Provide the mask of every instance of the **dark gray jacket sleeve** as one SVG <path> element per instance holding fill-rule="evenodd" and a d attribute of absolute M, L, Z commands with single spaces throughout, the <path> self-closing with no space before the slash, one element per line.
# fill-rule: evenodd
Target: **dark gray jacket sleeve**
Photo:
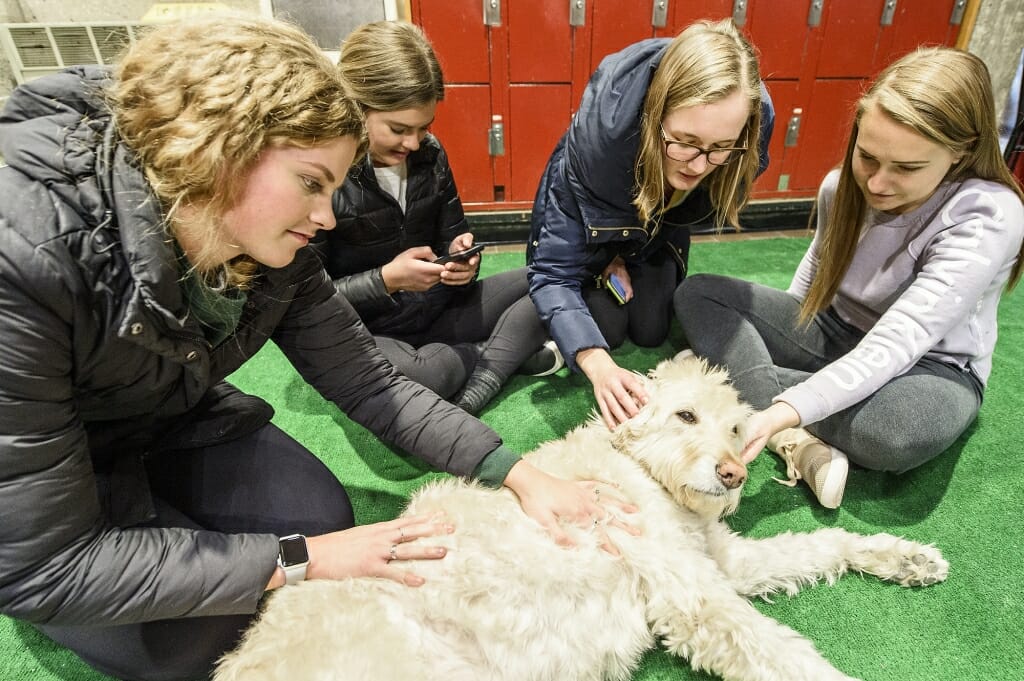
<path fill-rule="evenodd" d="M 110 526 L 101 510 L 85 429 L 77 408 L 73 383 L 77 354 L 89 338 L 78 338 L 90 321 L 74 282 L 63 275 L 74 267 L 27 244 L 0 219 L 0 306 L 6 321 L 0 328 L 0 495 L 3 517 L 0 527 L 0 613 L 37 623 L 64 624 L 117 624 L 180 617 L 252 613 L 275 566 L 276 538 L 269 535 L 230 535 L 181 529 L 121 528 Z"/>
<path fill-rule="evenodd" d="M 398 373 L 377 349 L 371 336 L 349 303 L 336 292 L 325 271 L 312 270 L 273 334 L 273 339 L 307 382 L 354 420 L 388 443 L 399 447 L 442 471 L 470 477 L 486 456 L 501 445 L 501 438 L 485 424 L 444 400 L 428 389 Z"/>
<path fill-rule="evenodd" d="M 336 290 L 344 296 L 361 315 L 370 317 L 398 308 L 398 303 L 388 292 L 382 276 L 382 267 L 377 267 L 369 270 L 333 279 Z"/>

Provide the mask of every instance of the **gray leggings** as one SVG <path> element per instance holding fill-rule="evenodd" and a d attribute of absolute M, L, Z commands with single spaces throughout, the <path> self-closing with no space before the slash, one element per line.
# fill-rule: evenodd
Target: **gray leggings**
<path fill-rule="evenodd" d="M 676 289 L 674 300 L 676 314 L 692 350 L 715 364 L 726 367 L 742 398 L 758 409 L 768 408 L 773 398 L 854 348 L 864 334 L 841 320 L 831 309 L 817 315 L 808 326 L 798 325 L 799 301 L 784 291 L 719 275 L 694 275 Z M 925 357 L 904 374 L 893 379 L 868 398 L 807 427 L 809 431 L 846 453 L 851 460 L 864 468 L 901 473 L 925 463 L 950 447 L 975 419 L 982 401 L 983 386 L 971 372 Z"/>

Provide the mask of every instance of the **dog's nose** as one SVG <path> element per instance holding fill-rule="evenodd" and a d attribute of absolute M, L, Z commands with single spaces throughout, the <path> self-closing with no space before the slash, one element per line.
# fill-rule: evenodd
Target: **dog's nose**
<path fill-rule="evenodd" d="M 716 467 L 716 473 L 719 479 L 727 489 L 735 489 L 741 486 L 745 481 L 747 474 L 745 467 L 735 462 L 727 461 L 718 464 Z"/>

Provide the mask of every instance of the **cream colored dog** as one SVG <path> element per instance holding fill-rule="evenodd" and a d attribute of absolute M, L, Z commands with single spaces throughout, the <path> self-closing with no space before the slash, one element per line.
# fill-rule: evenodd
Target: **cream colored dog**
<path fill-rule="evenodd" d="M 694 359 L 662 362 L 650 375 L 647 386 L 651 400 L 641 413 L 611 433 L 597 418 L 530 454 L 530 462 L 558 476 L 614 482 L 597 488 L 633 499 L 641 510 L 622 519 L 644 531 L 638 537 L 611 526 L 605 528 L 622 556 L 600 549 L 601 531 L 571 528 L 577 547 L 563 548 L 522 511 L 514 495 L 452 478 L 426 487 L 412 499 L 407 514 L 444 513 L 457 530 L 452 536 L 418 540 L 444 543 L 453 548 L 443 560 L 418 562 L 414 569 L 428 580 L 422 588 L 409 588 L 389 580 L 309 581 L 277 591 L 238 649 L 222 660 L 215 677 L 220 681 L 363 679 L 390 680 L 496 681 L 629 679 L 642 654 L 658 642 L 696 667 L 735 680 L 818 681 L 849 678 L 830 665 L 806 639 L 754 609 L 746 598 L 782 592 L 793 595 L 803 586 L 822 580 L 832 583 L 850 568 L 913 587 L 944 580 L 949 567 L 937 549 L 885 534 L 861 536 L 836 528 L 753 541 L 732 533 L 719 519 L 736 508 L 747 472 L 738 459 L 748 409 L 739 403 L 725 373 Z"/>

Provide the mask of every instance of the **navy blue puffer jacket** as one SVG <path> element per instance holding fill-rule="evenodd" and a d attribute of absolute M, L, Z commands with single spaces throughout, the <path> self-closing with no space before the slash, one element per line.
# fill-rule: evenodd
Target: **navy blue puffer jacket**
<path fill-rule="evenodd" d="M 609 348 L 582 298 L 582 286 L 594 286 L 594 280 L 616 256 L 622 256 L 627 264 L 641 262 L 662 248 L 669 248 L 679 267 L 681 279 L 686 276 L 691 226 L 711 221 L 713 213 L 706 187 L 698 186 L 683 202 L 663 215 L 659 225 L 641 223 L 632 202 L 635 195 L 634 169 L 639 147 L 642 105 L 651 81 L 671 38 L 659 38 L 639 42 L 605 58 L 591 78 L 569 128 L 552 153 L 535 198 L 527 253 L 530 294 L 538 311 L 569 365 L 575 369 L 575 354 L 585 348 Z M 770 97 L 762 84 L 762 114 L 759 174 L 768 166 L 768 145 L 774 125 L 774 110 Z"/>

